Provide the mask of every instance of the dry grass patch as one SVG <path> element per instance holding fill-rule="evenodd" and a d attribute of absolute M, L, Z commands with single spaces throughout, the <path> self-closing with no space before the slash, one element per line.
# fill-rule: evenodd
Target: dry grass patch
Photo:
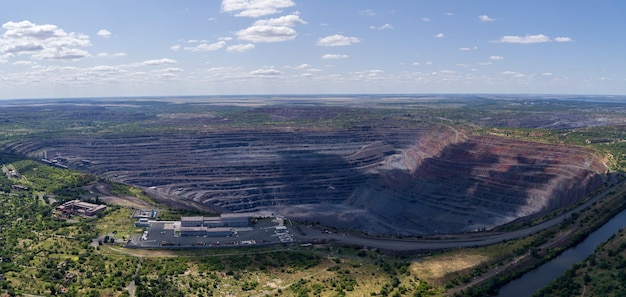
<path fill-rule="evenodd" d="M 449 253 L 446 254 L 428 257 L 412 263 L 410 267 L 411 271 L 421 279 L 425 280 L 431 284 L 440 284 L 444 277 L 450 273 L 463 271 L 477 266 L 491 259 L 490 257 L 479 254 L 457 253 Z"/>
<path fill-rule="evenodd" d="M 99 234 L 106 234 L 117 233 L 116 237 L 126 236 L 127 239 L 131 234 L 136 233 L 141 233 L 143 229 L 134 227 L 135 220 L 130 218 L 132 211 L 131 209 L 125 208 L 122 207 L 108 212 L 104 217 L 98 220 L 96 224 L 95 224 Z"/>

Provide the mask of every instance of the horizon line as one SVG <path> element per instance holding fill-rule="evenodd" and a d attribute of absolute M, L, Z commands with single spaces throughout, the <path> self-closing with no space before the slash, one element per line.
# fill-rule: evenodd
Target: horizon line
<path fill-rule="evenodd" d="M 519 96 L 566 97 L 570 96 L 587 97 L 624 97 L 626 100 L 626 94 L 597 94 L 553 93 L 320 93 L 300 94 L 278 93 L 276 94 L 224 94 L 176 95 L 156 95 L 102 96 L 84 96 L 62 97 L 35 97 L 13 98 L 0 98 L 0 101 L 43 100 L 76 100 L 85 99 L 89 100 L 110 99 L 161 99 L 184 98 L 200 98 L 204 97 L 209 98 L 259 97 L 305 97 L 310 96 L 314 97 L 325 96 L 339 96 L 346 97 L 369 96 L 393 96 L 397 97 L 402 96 Z"/>

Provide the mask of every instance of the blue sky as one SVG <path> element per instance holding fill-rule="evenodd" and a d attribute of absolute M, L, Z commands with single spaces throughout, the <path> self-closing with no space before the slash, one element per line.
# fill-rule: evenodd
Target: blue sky
<path fill-rule="evenodd" d="M 248 94 L 425 93 L 499 93 L 626 94 L 626 0 L 537 0 L 511 1 L 464 0 L 436 1 L 404 0 L 391 1 L 373 0 L 205 0 L 201 1 L 129 0 L 88 1 L 80 0 L 21 0 L 4 2 L 0 15 L 0 99 L 23 98 Z"/>

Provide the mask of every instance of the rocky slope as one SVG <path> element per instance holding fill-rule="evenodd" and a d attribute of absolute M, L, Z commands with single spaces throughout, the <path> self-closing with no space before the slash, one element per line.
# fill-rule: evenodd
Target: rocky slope
<path fill-rule="evenodd" d="M 118 181 L 145 187 L 149 191 L 203 204 L 219 211 L 237 212 L 267 210 L 304 220 L 360 230 L 374 234 L 409 234 L 414 235 L 461 232 L 493 227 L 521 217 L 561 207 L 576 201 L 602 184 L 601 174 L 607 169 L 590 150 L 577 147 L 518 141 L 498 137 L 466 136 L 448 126 L 434 125 L 418 129 L 393 126 L 381 128 L 364 127 L 339 130 L 296 130 L 292 129 L 213 131 L 182 134 L 112 135 L 104 137 L 78 136 L 49 139 L 26 139 L 12 143 L 5 149 L 37 158 L 57 159 L 60 163 Z"/>

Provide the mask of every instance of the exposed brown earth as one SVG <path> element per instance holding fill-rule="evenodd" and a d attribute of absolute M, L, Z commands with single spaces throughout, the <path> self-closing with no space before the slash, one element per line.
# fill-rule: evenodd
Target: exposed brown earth
<path fill-rule="evenodd" d="M 267 210 L 294 218 L 377 234 L 415 235 L 464 232 L 491 228 L 525 216 L 569 205 L 602 185 L 601 175 L 607 168 L 593 152 L 585 148 L 520 141 L 490 136 L 465 136 L 450 127 L 437 125 L 417 129 L 392 126 L 379 128 L 364 127 L 338 130 L 310 129 L 273 129 L 217 131 L 212 130 L 182 134 L 111 135 L 106 137 L 80 136 L 17 141 L 8 146 L 9 150 L 38 158 L 46 151 L 48 158 L 59 157 L 70 166 L 121 182 L 145 187 L 157 197 L 166 197 L 208 206 L 215 210 L 233 212 Z"/>
<path fill-rule="evenodd" d="M 86 191 L 87 190 L 94 195 L 97 195 L 100 201 L 110 204 L 121 206 L 129 208 L 140 209 L 149 209 L 155 206 L 147 202 L 136 197 L 129 195 L 124 196 L 122 195 L 117 195 L 112 193 L 112 188 L 109 184 L 97 182 L 93 182 L 83 187 Z"/>

